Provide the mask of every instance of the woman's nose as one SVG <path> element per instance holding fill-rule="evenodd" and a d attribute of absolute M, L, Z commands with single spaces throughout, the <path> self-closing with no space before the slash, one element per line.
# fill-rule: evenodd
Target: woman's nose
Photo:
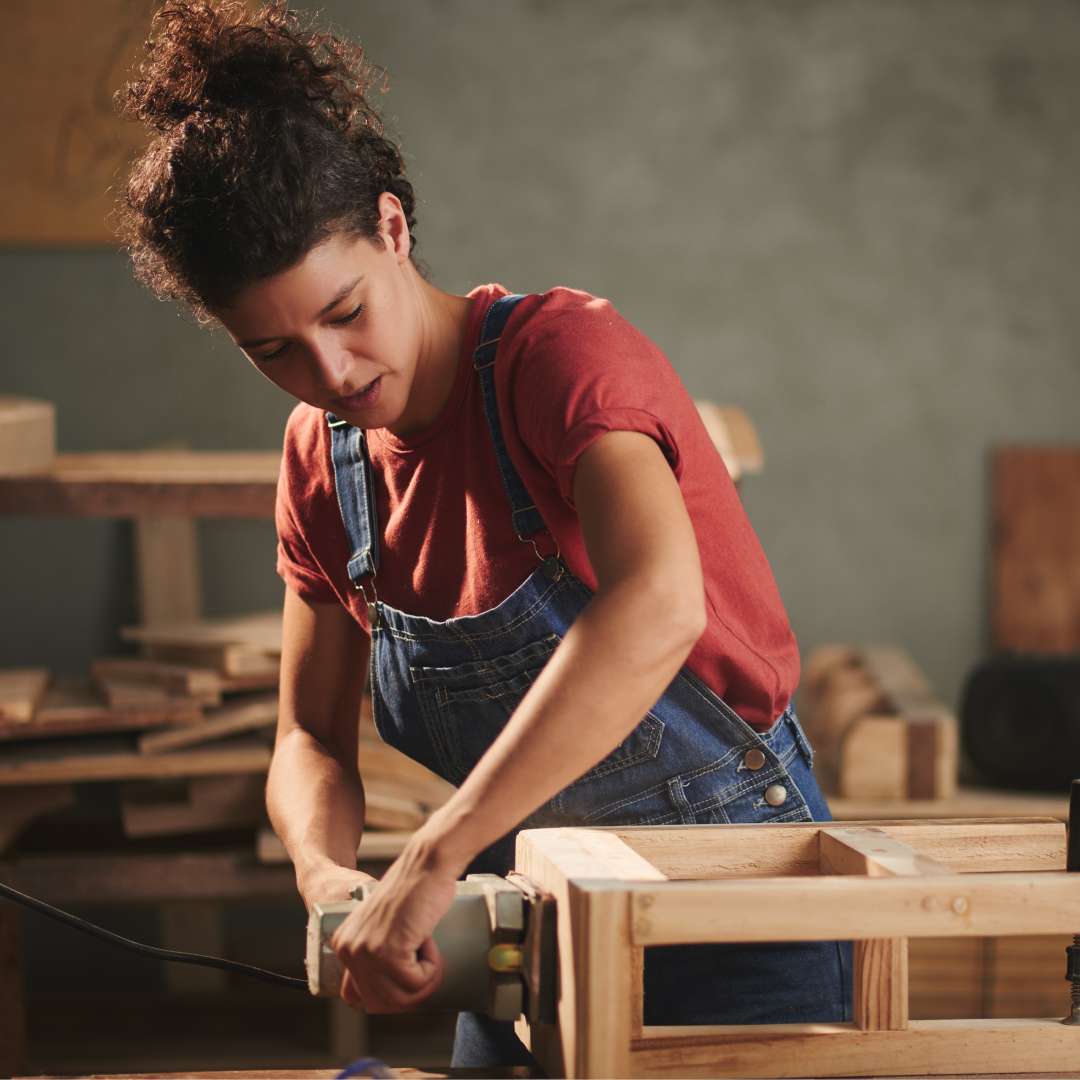
<path fill-rule="evenodd" d="M 338 342 L 324 340 L 315 342 L 311 347 L 310 353 L 321 383 L 328 389 L 340 392 L 347 389 L 346 384 L 351 364 L 351 358 L 347 350 Z"/>

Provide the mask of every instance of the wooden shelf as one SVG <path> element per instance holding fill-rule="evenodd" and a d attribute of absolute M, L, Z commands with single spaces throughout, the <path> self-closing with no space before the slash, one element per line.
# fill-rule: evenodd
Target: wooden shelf
<path fill-rule="evenodd" d="M 114 517 L 164 516 L 272 518 L 281 454 L 276 451 L 209 452 L 156 450 L 58 455 L 49 471 L 13 477 L 0 477 L 0 513 L 14 515 L 50 515 Z"/>
<path fill-rule="evenodd" d="M 855 799 L 826 794 L 828 804 L 835 820 L 892 820 L 916 818 L 950 819 L 962 818 L 1024 817 L 1028 816 L 1051 817 L 1067 822 L 1069 809 L 1069 793 L 1060 794 L 1016 791 L 1000 789 L 961 786 L 951 798 L 917 800 Z"/>

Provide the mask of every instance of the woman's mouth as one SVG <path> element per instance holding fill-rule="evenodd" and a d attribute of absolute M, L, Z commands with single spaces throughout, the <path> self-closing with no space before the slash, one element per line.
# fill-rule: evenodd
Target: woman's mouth
<path fill-rule="evenodd" d="M 347 397 L 339 397 L 332 400 L 335 407 L 348 410 L 369 407 L 377 401 L 380 389 L 382 376 L 379 376 L 361 390 Z"/>

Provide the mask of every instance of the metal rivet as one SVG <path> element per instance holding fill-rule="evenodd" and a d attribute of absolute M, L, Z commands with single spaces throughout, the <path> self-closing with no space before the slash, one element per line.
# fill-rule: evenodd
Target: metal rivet
<path fill-rule="evenodd" d="M 785 787 L 779 784 L 769 785 L 764 794 L 765 801 L 771 806 L 776 807 L 783 805 L 787 797 L 787 792 Z"/>
<path fill-rule="evenodd" d="M 759 769 L 765 764 L 766 760 L 765 754 L 759 749 L 754 748 L 748 751 L 743 760 L 744 767 L 755 771 Z"/>

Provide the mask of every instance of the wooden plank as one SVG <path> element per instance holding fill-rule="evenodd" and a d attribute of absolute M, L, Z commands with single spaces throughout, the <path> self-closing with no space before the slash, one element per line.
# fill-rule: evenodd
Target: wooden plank
<path fill-rule="evenodd" d="M 384 831 L 365 829 L 358 848 L 357 859 L 363 861 L 392 861 L 398 857 L 413 834 L 409 831 Z M 269 828 L 259 830 L 257 835 L 256 852 L 259 861 L 270 864 L 289 863 L 289 858 L 286 849 L 274 832 Z"/>
<path fill-rule="evenodd" d="M 711 941 L 790 941 L 792 910 L 799 911 L 799 940 L 867 939 L 892 937 L 977 936 L 1065 933 L 1080 925 L 1080 875 L 1050 871 L 1038 873 L 1001 873 L 909 878 L 860 879 L 851 877 L 783 878 L 713 882 L 669 882 L 660 887 L 632 883 L 633 936 L 636 945 L 689 944 Z"/>
<path fill-rule="evenodd" d="M 0 723 L 9 723 L 18 724 L 30 722 L 49 684 L 50 676 L 47 669 L 39 668 L 28 668 L 24 669 L 0 669 Z"/>
<path fill-rule="evenodd" d="M 146 626 L 194 621 L 201 617 L 202 592 L 196 518 L 185 515 L 154 516 L 142 515 L 135 519 L 136 588 L 140 621 Z"/>
<path fill-rule="evenodd" d="M 726 878 L 807 875 L 820 874 L 820 847 L 818 835 L 822 822 L 786 824 L 710 825 L 623 827 L 613 830 L 649 863 L 671 880 L 721 880 Z M 952 872 L 1060 870 L 1065 866 L 1065 827 L 1056 819 L 990 817 L 919 822 L 879 820 L 845 821 L 846 826 L 870 825 L 948 867 Z M 993 843 L 987 841 L 987 826 L 993 827 Z"/>
<path fill-rule="evenodd" d="M 374 788 L 388 793 L 392 789 L 409 797 L 430 808 L 441 806 L 456 790 L 453 785 L 387 744 L 361 740 L 358 750 L 358 770 L 366 788 L 373 784 Z"/>
<path fill-rule="evenodd" d="M 632 1031 L 632 1010 L 627 1005 L 641 996 L 641 986 L 633 984 L 635 972 L 631 960 L 629 896 L 618 890 L 599 891 L 580 889 L 572 884 L 568 891 L 572 922 L 576 928 L 575 935 L 568 944 L 559 939 L 559 963 L 561 967 L 573 964 L 574 996 L 574 1065 L 567 1077 L 621 1077 L 629 1075 L 629 1054 Z"/>
<path fill-rule="evenodd" d="M 273 727 L 277 723 L 278 711 L 278 694 L 270 693 L 233 702 L 207 715 L 203 722 L 172 730 L 140 736 L 137 747 L 141 753 L 148 754 L 162 753 L 214 741 L 241 733 Z"/>
<path fill-rule="evenodd" d="M 821 828 L 819 833 L 821 873 L 826 874 L 849 874 L 873 877 L 908 876 L 932 876 L 953 873 L 950 867 L 918 851 L 878 827 L 843 827 Z"/>
<path fill-rule="evenodd" d="M 135 517 L 146 515 L 184 515 L 207 517 L 273 518 L 280 452 L 218 452 L 153 450 L 103 453 L 59 454 L 48 473 L 0 479 L 0 514 Z"/>
<path fill-rule="evenodd" d="M 905 937 L 862 940 L 854 942 L 853 1003 L 853 1021 L 860 1030 L 902 1030 L 909 1025 L 908 942 Z M 932 876 L 951 873 L 948 867 L 922 854 L 879 829 L 862 827 L 823 828 L 819 834 L 822 873 L 865 875 L 869 877 L 910 876 Z"/>
<path fill-rule="evenodd" d="M 853 1022 L 859 1030 L 906 1030 L 909 1025 L 908 939 L 903 937 L 870 939 L 854 942 L 853 957 Z"/>
<path fill-rule="evenodd" d="M 993 637 L 996 648 L 1038 652 L 1074 652 L 1080 650 L 1080 447 L 1011 446 L 998 448 L 993 457 Z"/>
<path fill-rule="evenodd" d="M 901 717 L 867 715 L 855 719 L 846 730 L 839 747 L 838 791 L 842 798 L 865 799 L 899 799 L 907 795 L 908 747 L 907 725 Z"/>
<path fill-rule="evenodd" d="M 1023 1076 L 1036 1071 L 1075 1070 L 1080 1068 L 1080 1041 L 1075 1030 L 1054 1019 L 1015 1019 L 1011 1020 L 948 1020 L 912 1021 L 907 1031 L 858 1031 L 845 1024 L 757 1025 L 740 1028 L 646 1027 L 642 1038 L 634 1041 L 628 1075 L 659 1077 L 777 1077 L 926 1076 L 983 1074 L 992 1069 L 995 1075 Z"/>
<path fill-rule="evenodd" d="M 45 784 L 180 777 L 266 771 L 271 757 L 271 749 L 258 742 L 206 750 L 192 750 L 170 754 L 148 755 L 118 748 L 115 742 L 105 747 L 98 744 L 73 746 L 66 740 L 57 740 L 62 746 L 50 741 L 28 749 L 8 750 L 0 755 L 0 787 Z"/>
<path fill-rule="evenodd" d="M 51 467 L 55 458 L 56 444 L 56 430 L 55 407 L 51 402 L 35 399 L 0 395 L 0 476 L 12 477 L 43 472 Z"/>
<path fill-rule="evenodd" d="M 130 76 L 149 29 L 153 5 L 143 0 L 100 0 L 89 6 L 76 0 L 59 0 L 47 7 L 29 2 L 5 5 L 5 31 L 0 42 L 0 56 L 8 87 L 16 88 L 25 108 L 9 109 L 5 117 L 5 155 L 0 177 L 3 195 L 0 207 L 0 238 L 5 245 L 58 248 L 117 245 L 110 213 L 117 187 L 133 154 L 148 141 L 145 125 L 125 122 L 112 106 L 111 96 Z"/>
<path fill-rule="evenodd" d="M 199 648 L 210 646 L 241 646 L 251 651 L 280 657 L 282 645 L 281 631 L 282 615 L 280 608 L 268 611 L 213 619 L 202 619 L 161 624 L 150 626 L 123 627 L 121 633 L 125 639 L 151 645 Z"/>
<path fill-rule="evenodd" d="M 202 719 L 202 706 L 188 698 L 176 698 L 164 703 L 110 707 L 90 684 L 74 680 L 64 680 L 49 688 L 42 697 L 31 721 L 23 722 L 0 721 L 0 740 L 49 739 L 80 734 L 95 734 L 194 723 Z"/>
<path fill-rule="evenodd" d="M 599 896 L 596 908 L 589 906 L 596 893 L 585 893 L 583 883 L 598 880 L 626 885 L 633 881 L 663 883 L 665 876 L 612 831 L 600 829 L 546 829 L 521 831 L 517 837 L 515 869 L 555 898 L 558 929 L 558 1019 L 556 1024 L 532 1023 L 521 1017 L 515 1029 L 550 1076 L 627 1076 L 626 1057 L 635 1013 L 640 1012 L 642 988 L 632 961 L 628 916 L 619 906 L 627 900 L 627 893 L 609 891 Z M 600 1043 L 591 1039 L 591 1007 L 602 1017 Z M 603 973 L 612 961 L 616 989 L 605 996 Z M 594 924 L 594 916 L 611 920 L 611 932 Z M 592 933 L 600 935 L 593 940 L 607 947 L 602 956 L 589 942 Z"/>
<path fill-rule="evenodd" d="M 114 680 L 159 686 L 171 693 L 202 698 L 220 697 L 224 680 L 220 673 L 212 669 L 181 665 L 173 665 L 141 657 L 110 657 L 95 659 L 91 665 L 91 676 L 96 681 Z"/>
<path fill-rule="evenodd" d="M 1059 795 L 1017 792 L 991 788 L 959 787 L 952 797 L 929 800 L 852 798 L 830 795 L 827 801 L 836 820 L 917 819 L 975 818 L 990 820 L 996 817 L 1045 816 L 1067 821 L 1068 815 L 1068 792 Z"/>

